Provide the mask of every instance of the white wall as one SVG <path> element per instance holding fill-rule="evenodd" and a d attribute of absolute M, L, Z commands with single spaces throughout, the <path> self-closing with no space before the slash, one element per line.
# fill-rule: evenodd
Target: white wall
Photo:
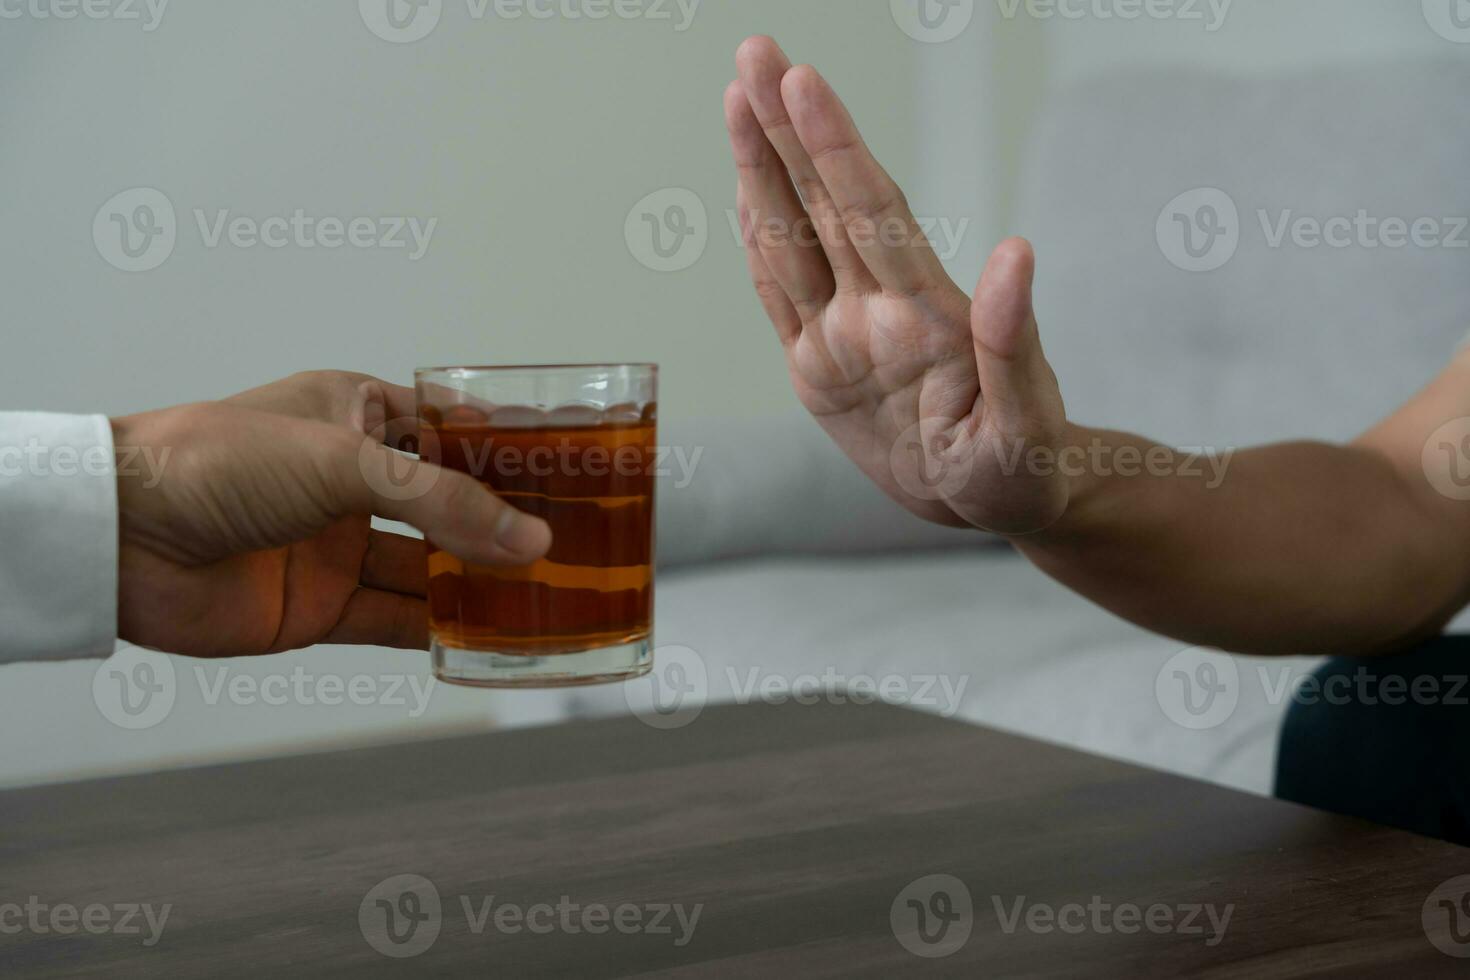
<path fill-rule="evenodd" d="M 0 217 L 0 293 L 3 297 L 0 405 L 119 412 L 228 393 L 306 367 L 341 366 L 405 380 L 417 364 L 630 359 L 663 361 L 666 412 L 770 413 L 794 408 L 776 345 L 749 287 L 725 213 L 735 199 L 720 102 L 739 39 L 758 30 L 779 34 L 798 58 L 820 63 L 861 110 L 862 119 L 899 173 L 912 161 L 911 66 L 916 45 L 898 30 L 885 5 L 828 0 L 703 0 L 683 33 L 670 21 L 473 20 L 468 0 L 445 0 L 439 26 L 416 44 L 389 44 L 367 30 L 355 0 L 189 0 L 169 4 L 156 32 L 122 22 L 0 20 Z M 399 251 L 205 248 L 195 227 L 194 208 L 265 218 L 302 207 L 315 216 L 403 215 L 439 219 L 429 253 L 416 263 Z M 127 274 L 102 262 L 92 242 L 93 215 L 113 194 L 139 185 L 163 190 L 179 212 L 177 251 L 155 272 Z M 624 243 L 625 217 L 642 196 L 664 187 L 690 187 L 708 207 L 712 237 L 703 259 L 685 272 L 662 274 L 639 265 Z"/>
<path fill-rule="evenodd" d="M 854 5 L 848 0 L 703 0 L 685 32 L 666 21 L 472 20 L 466 0 L 445 0 L 437 28 L 417 43 L 392 44 L 369 32 L 355 0 L 191 0 L 169 4 L 156 31 L 120 21 L 0 19 L 0 407 L 119 413 L 226 394 L 306 367 L 341 366 L 406 381 L 417 364 L 631 359 L 663 362 L 663 418 L 721 414 L 763 416 L 796 410 L 777 345 L 746 280 L 744 261 L 724 215 L 735 200 L 721 105 L 738 41 L 752 32 L 776 33 L 796 58 L 819 63 L 850 98 L 874 143 L 899 175 L 912 179 L 916 125 L 911 108 L 916 43 L 898 29 L 885 4 Z M 0 755 L 0 784 L 420 734 L 491 722 L 476 692 L 440 690 L 421 719 L 396 709 L 207 705 L 190 664 L 179 661 L 180 700 L 166 722 L 145 731 L 121 731 L 102 718 L 92 701 L 93 664 L 0 667 L 0 709 L 11 750 Z M 265 218 L 303 208 L 314 217 L 415 216 L 440 222 L 425 258 L 410 263 L 403 251 L 206 248 L 194 226 L 193 208 Z M 106 263 L 93 243 L 93 216 L 114 193 L 139 186 L 163 190 L 180 217 L 176 251 L 156 270 L 129 274 Z M 640 197 L 664 187 L 692 188 L 708 208 L 710 237 L 704 257 L 684 272 L 657 273 L 638 263 L 624 241 L 625 218 Z M 424 656 L 326 648 L 229 668 L 256 677 L 304 666 L 318 674 L 428 673 Z"/>

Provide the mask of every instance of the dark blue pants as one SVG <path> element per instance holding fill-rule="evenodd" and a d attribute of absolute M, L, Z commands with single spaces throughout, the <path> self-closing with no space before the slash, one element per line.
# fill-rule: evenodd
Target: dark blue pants
<path fill-rule="evenodd" d="M 1470 637 L 1441 637 L 1411 652 L 1387 658 L 1330 660 L 1295 696 L 1283 726 L 1278 764 L 1276 793 L 1280 798 L 1470 845 Z"/>

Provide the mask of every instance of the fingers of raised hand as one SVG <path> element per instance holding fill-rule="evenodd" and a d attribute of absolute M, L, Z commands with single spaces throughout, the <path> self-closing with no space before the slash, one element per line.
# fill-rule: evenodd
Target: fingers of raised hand
<path fill-rule="evenodd" d="M 792 65 L 774 40 L 767 37 L 752 37 L 742 44 L 736 56 L 740 85 L 761 128 L 798 190 L 833 273 L 837 290 L 856 292 L 872 290 L 876 285 L 848 236 L 832 197 L 795 129 L 785 106 L 781 90 L 782 80 Z"/>
<path fill-rule="evenodd" d="M 801 318 L 784 289 L 771 271 L 756 240 L 751 216 L 746 201 L 743 186 L 737 189 L 737 205 L 743 243 L 745 247 L 750 275 L 757 294 L 783 345 L 791 344 L 799 335 L 801 328 Z"/>
<path fill-rule="evenodd" d="M 801 142 L 846 229 L 847 235 L 869 272 L 885 290 L 905 295 L 915 294 L 949 281 L 914 217 L 900 188 L 873 156 L 844 105 L 821 75 L 811 66 L 799 66 L 786 71 L 781 80 L 782 101 Z"/>
<path fill-rule="evenodd" d="M 990 257 L 977 288 L 971 308 L 971 327 L 980 385 L 987 415 L 1000 431 L 1011 434 L 1023 433 L 1033 438 L 1046 438 L 1065 424 L 1065 415 L 1056 381 L 1043 351 L 1032 304 L 1035 258 L 1031 245 L 1023 239 L 1013 238 L 1001 243 Z"/>
<path fill-rule="evenodd" d="M 804 320 L 814 318 L 832 297 L 835 290 L 833 271 L 822 249 L 818 247 L 809 218 L 784 164 L 764 133 L 740 82 L 732 83 L 725 93 L 726 120 L 752 236 L 768 269 Z"/>

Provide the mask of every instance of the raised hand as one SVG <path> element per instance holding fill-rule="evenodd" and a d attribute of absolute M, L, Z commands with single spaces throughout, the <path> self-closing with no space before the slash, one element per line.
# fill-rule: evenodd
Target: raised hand
<path fill-rule="evenodd" d="M 1028 243 L 1017 238 L 1002 243 L 991 256 L 972 301 L 946 274 L 893 180 L 875 160 L 835 92 L 811 66 L 792 67 L 774 40 L 758 36 L 745 41 L 737 55 L 739 78 L 726 90 L 725 111 L 739 177 L 739 207 L 752 280 L 785 350 L 790 374 L 800 400 L 848 455 L 884 490 L 919 516 L 936 522 L 1021 535 L 1051 526 L 1068 507 L 1068 481 L 1046 459 L 1062 448 L 1069 427 L 1055 377 L 1044 357 L 1030 302 L 1035 259 Z"/>

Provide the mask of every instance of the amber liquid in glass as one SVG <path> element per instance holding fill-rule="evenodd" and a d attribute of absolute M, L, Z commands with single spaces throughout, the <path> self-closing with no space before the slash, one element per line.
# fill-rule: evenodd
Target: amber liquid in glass
<path fill-rule="evenodd" d="M 428 542 L 430 628 L 443 645 L 526 657 L 579 652 L 642 640 L 650 634 L 652 605 L 655 441 L 655 408 L 650 404 L 636 420 L 527 428 L 497 427 L 480 417 L 463 420 L 427 408 L 420 423 L 423 457 L 476 477 L 512 506 L 546 519 L 554 535 L 549 554 L 527 567 L 496 567 L 468 564 Z"/>

